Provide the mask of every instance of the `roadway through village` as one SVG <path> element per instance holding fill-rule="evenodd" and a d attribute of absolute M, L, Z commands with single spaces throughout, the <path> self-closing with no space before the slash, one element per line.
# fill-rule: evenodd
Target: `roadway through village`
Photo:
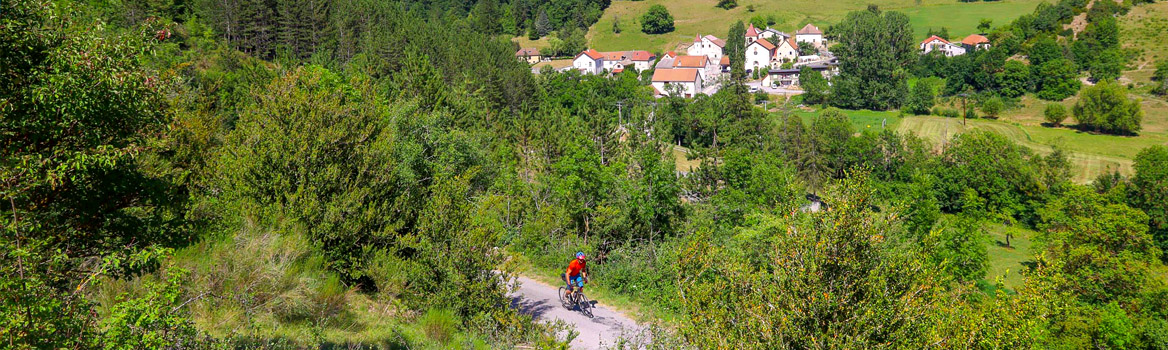
<path fill-rule="evenodd" d="M 558 286 L 553 286 L 521 276 L 516 281 L 519 285 L 515 292 L 510 295 L 512 306 L 524 313 L 534 316 L 537 320 L 546 321 L 561 320 L 573 326 L 578 334 L 569 345 L 573 349 L 592 350 L 601 349 L 605 346 L 614 344 L 622 335 L 632 336 L 643 331 L 641 326 L 628 317 L 593 300 L 593 319 L 574 309 L 567 309 L 560 303 L 558 295 Z"/>

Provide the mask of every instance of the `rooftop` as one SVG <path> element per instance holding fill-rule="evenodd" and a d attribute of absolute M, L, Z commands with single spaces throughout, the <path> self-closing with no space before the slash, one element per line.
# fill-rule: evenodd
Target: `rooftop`
<path fill-rule="evenodd" d="M 655 69 L 652 79 L 653 82 L 693 82 L 697 80 L 699 76 L 697 69 L 681 68 L 677 68 L 673 69 Z"/>

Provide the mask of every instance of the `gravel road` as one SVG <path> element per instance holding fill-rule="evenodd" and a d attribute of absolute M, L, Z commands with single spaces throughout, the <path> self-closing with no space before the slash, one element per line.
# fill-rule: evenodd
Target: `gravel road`
<path fill-rule="evenodd" d="M 579 334 L 570 344 L 572 349 L 601 350 L 603 345 L 612 345 L 624 330 L 626 334 L 640 332 L 641 328 L 635 321 L 618 312 L 614 311 L 595 301 L 593 311 L 595 318 L 589 318 L 575 309 L 568 310 L 560 304 L 558 296 L 558 286 L 551 286 L 529 278 L 520 276 L 517 281 L 519 285 L 518 290 L 511 295 L 512 305 L 524 313 L 532 315 L 541 321 L 560 320 L 573 325 Z"/>

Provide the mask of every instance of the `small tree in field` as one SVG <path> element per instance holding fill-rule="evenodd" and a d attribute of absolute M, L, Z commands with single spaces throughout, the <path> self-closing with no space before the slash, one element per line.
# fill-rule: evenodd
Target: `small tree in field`
<path fill-rule="evenodd" d="M 652 5 L 645 14 L 641 18 L 643 32 L 649 34 L 660 34 L 670 32 L 674 30 L 674 18 L 663 5 Z"/>
<path fill-rule="evenodd" d="M 736 7 L 737 5 L 737 1 L 735 0 L 719 0 L 716 6 L 716 7 L 728 10 Z"/>
<path fill-rule="evenodd" d="M 1138 132 L 1141 128 L 1143 112 L 1138 101 L 1129 99 L 1127 95 L 1127 89 L 1121 84 L 1106 81 L 1083 90 L 1073 109 L 1075 120 L 1083 127 L 1109 133 L 1120 133 L 1125 134 Z"/>
<path fill-rule="evenodd" d="M 1053 104 L 1048 104 L 1044 110 L 1044 120 L 1052 126 L 1057 127 L 1061 125 L 1064 120 L 1068 117 L 1068 112 L 1065 106 L 1055 103 Z"/>
<path fill-rule="evenodd" d="M 984 113 L 986 118 L 996 119 L 1005 107 L 1005 105 L 1001 98 L 994 95 L 982 103 L 981 108 L 982 112 Z"/>

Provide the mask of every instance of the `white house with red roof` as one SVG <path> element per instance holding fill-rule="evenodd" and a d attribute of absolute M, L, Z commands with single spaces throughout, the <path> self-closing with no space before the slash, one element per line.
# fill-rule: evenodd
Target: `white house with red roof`
<path fill-rule="evenodd" d="M 771 60 L 776 46 L 765 39 L 757 39 L 747 44 L 745 55 L 745 70 L 754 72 L 760 69 L 765 70 L 770 66 Z"/>
<path fill-rule="evenodd" d="M 708 57 L 715 62 L 719 61 L 723 56 L 723 49 L 725 45 L 725 41 L 712 35 L 707 35 L 703 36 L 696 36 L 691 46 L 687 50 L 687 55 L 703 55 Z"/>
<path fill-rule="evenodd" d="M 782 41 L 777 44 L 772 56 L 771 65 L 772 69 L 777 69 L 781 67 L 783 63 L 791 62 L 795 62 L 799 56 L 798 48 L 799 49 L 798 43 L 793 38 L 789 38 Z"/>
<path fill-rule="evenodd" d="M 984 36 L 979 34 L 972 34 L 965 37 L 962 41 L 962 45 L 968 50 L 973 50 L 990 49 L 990 40 Z"/>
<path fill-rule="evenodd" d="M 651 68 L 652 63 L 656 59 L 655 55 L 647 51 L 639 50 L 633 51 L 598 52 L 602 55 L 602 65 L 604 69 L 614 72 L 628 68 L 634 68 L 638 71 L 645 71 Z"/>
<path fill-rule="evenodd" d="M 573 60 L 572 68 L 586 74 L 601 74 L 604 69 L 604 56 L 599 52 L 593 49 L 588 49 L 577 55 Z"/>
<path fill-rule="evenodd" d="M 720 68 L 717 63 L 711 60 L 707 56 L 701 55 L 692 56 L 686 55 L 675 57 L 670 68 L 698 69 L 704 81 L 708 82 L 713 80 L 720 71 Z"/>
<path fill-rule="evenodd" d="M 824 33 L 817 27 L 809 23 L 795 33 L 795 41 L 799 43 L 807 43 L 819 48 L 825 47 L 826 43 L 824 37 Z"/>
<path fill-rule="evenodd" d="M 934 51 L 938 51 L 948 57 L 958 56 L 966 53 L 966 48 L 959 44 L 952 43 L 947 40 L 936 35 L 933 35 L 921 42 L 919 46 L 922 54 L 927 54 Z"/>
<path fill-rule="evenodd" d="M 670 69 L 656 69 L 652 77 L 651 84 L 655 91 L 655 95 L 660 96 L 675 94 L 688 98 L 695 96 L 703 90 L 703 78 L 701 73 L 697 69 L 683 68 L 672 68 Z"/>

